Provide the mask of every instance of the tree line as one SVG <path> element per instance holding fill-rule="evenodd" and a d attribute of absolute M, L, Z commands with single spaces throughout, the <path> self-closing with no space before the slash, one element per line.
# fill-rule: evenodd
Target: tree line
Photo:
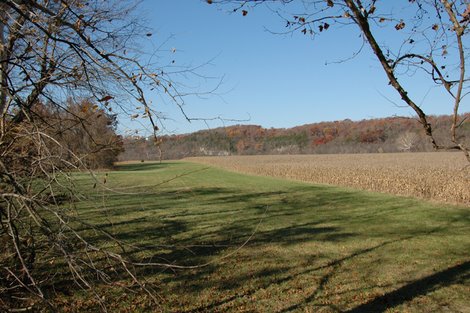
<path fill-rule="evenodd" d="M 160 147 L 163 159 L 178 159 L 191 156 L 218 155 L 292 154 L 359 153 L 404 152 L 411 152 L 433 151 L 432 145 L 423 132 L 418 121 L 411 118 L 392 117 L 357 121 L 346 120 L 308 124 L 291 128 L 266 128 L 256 125 L 240 125 L 204 130 L 189 134 L 162 136 Z M 128 136 L 123 138 L 123 146 L 124 152 L 119 155 L 119 160 L 159 160 L 160 152 L 151 139 L 140 136 Z M 428 117 L 435 127 L 435 136 L 442 142 L 446 142 L 446 134 L 452 123 L 452 117 L 445 115 Z M 460 118 L 465 121 L 461 127 L 463 137 L 469 138 L 470 130 L 470 113 L 465 113 Z"/>

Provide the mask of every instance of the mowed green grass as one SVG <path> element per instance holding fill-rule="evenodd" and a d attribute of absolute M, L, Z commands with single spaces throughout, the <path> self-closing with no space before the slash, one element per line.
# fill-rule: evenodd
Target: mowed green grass
<path fill-rule="evenodd" d="M 159 267 L 138 268 L 137 273 L 157 290 L 160 304 L 156 305 L 143 293 L 116 288 L 102 288 L 105 302 L 111 312 L 358 312 L 470 312 L 470 208 L 427 203 L 423 201 L 333 187 L 313 185 L 276 179 L 243 175 L 195 164 L 180 162 L 122 164 L 117 171 L 108 172 L 105 187 L 93 187 L 93 182 L 83 174 L 76 175 L 77 183 L 88 199 L 78 205 L 79 216 L 108 231 L 118 238 L 134 246 L 132 257 L 144 257 L 154 262 L 191 266 L 210 263 L 199 268 L 187 269 L 171 269 Z M 95 311 L 98 305 L 92 300 L 85 300 L 82 294 L 62 298 L 64 311 Z M 95 244 L 106 246 L 107 240 L 88 232 Z M 106 174 L 100 173 L 98 178 L 103 179 Z"/>

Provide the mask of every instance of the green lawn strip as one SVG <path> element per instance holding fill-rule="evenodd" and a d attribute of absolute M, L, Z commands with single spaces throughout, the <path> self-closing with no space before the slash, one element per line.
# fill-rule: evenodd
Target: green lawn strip
<path fill-rule="evenodd" d="M 94 183 L 83 174 L 76 174 L 76 183 L 88 199 L 78 204 L 78 215 L 135 247 L 129 256 L 183 265 L 212 264 L 196 269 L 171 271 L 159 268 L 137 269 L 140 276 L 155 284 L 161 299 L 161 310 L 167 312 L 316 312 L 359 311 L 418 312 L 441 311 L 458 312 L 470 306 L 469 278 L 470 268 L 470 212 L 468 208 L 426 202 L 418 200 L 334 187 L 308 184 L 271 178 L 238 174 L 197 164 L 182 162 L 126 164 L 111 172 L 97 174 L 100 181 L 106 178 L 106 184 L 93 187 Z M 118 289 L 103 289 L 106 304 L 114 311 L 151 311 L 157 309 L 143 293 L 131 293 Z M 78 294 L 60 299 L 70 311 L 94 311 L 96 303 Z M 107 245 L 106 239 L 83 229 L 97 245 Z"/>

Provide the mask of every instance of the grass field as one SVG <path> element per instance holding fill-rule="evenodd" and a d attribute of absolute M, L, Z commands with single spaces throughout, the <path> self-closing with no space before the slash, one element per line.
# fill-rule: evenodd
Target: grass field
<path fill-rule="evenodd" d="M 417 197 L 429 200 L 451 203 L 458 203 L 470 206 L 470 168 L 463 154 L 451 152 L 433 152 L 429 153 L 392 153 L 370 154 L 304 155 L 292 155 L 209 157 L 189 158 L 190 161 L 211 165 L 243 173 L 292 179 L 320 184 L 328 184 L 399 195 Z"/>
<path fill-rule="evenodd" d="M 111 312 L 420 312 L 470 312 L 470 210 L 464 207 L 428 203 L 411 199 L 263 177 L 249 176 L 185 162 L 168 162 L 163 164 L 151 163 L 125 164 L 108 174 L 106 186 L 114 192 L 98 187 L 94 189 L 85 174 L 77 174 L 77 183 L 88 198 L 77 208 L 80 216 L 110 232 L 120 239 L 135 247 L 134 257 L 149 257 L 152 261 L 184 265 L 211 264 L 197 269 L 171 270 L 157 267 L 138 270 L 139 275 L 158 290 L 160 305 L 152 304 L 144 293 L 133 293 L 118 288 L 102 288 L 103 298 Z M 64 311 L 93 312 L 97 307 L 96 301 L 78 293 L 69 295 L 65 292 L 56 299 Z M 105 246 L 107 242 L 98 236 L 92 241 Z"/>

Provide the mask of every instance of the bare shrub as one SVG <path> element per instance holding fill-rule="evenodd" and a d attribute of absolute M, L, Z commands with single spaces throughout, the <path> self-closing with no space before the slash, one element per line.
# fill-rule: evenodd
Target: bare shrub
<path fill-rule="evenodd" d="M 55 294 L 50 282 L 55 279 L 62 280 L 67 287 L 76 286 L 90 293 L 105 307 L 95 288 L 96 284 L 109 284 L 124 274 L 127 278 L 125 286 L 140 289 L 155 300 L 154 292 L 136 277 L 134 261 L 125 257 L 126 246 L 110 234 L 80 218 L 75 209 L 76 204 L 83 196 L 74 184 L 74 172 L 111 165 L 119 151 L 119 138 L 114 132 L 116 111 L 139 115 L 149 122 L 156 144 L 159 115 L 151 106 L 144 91 L 151 90 L 179 106 L 183 106 L 183 96 L 178 90 L 178 83 L 168 71 L 138 50 L 138 40 L 151 37 L 151 33 L 133 14 L 136 1 L 68 0 L 55 1 L 43 0 L 5 0 L 0 3 L 0 243 L 0 311 L 11 310 L 17 311 L 38 310 L 39 305 L 54 310 L 54 304 L 49 301 Z M 86 235 L 88 231 L 108 239 L 107 248 L 93 244 Z M 106 181 L 98 180 L 90 171 L 90 176 L 96 185 L 104 187 Z M 194 74 L 191 68 L 178 73 L 189 78 Z"/>

